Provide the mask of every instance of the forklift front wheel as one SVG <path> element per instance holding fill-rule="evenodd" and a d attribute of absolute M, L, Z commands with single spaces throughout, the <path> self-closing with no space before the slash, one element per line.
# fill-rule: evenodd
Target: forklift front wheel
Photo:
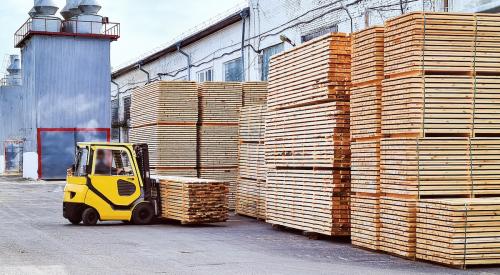
<path fill-rule="evenodd" d="M 97 211 L 95 209 L 91 208 L 88 208 L 84 210 L 82 216 L 83 224 L 87 226 L 91 226 L 96 225 L 99 219 L 99 215 Z"/>
<path fill-rule="evenodd" d="M 149 203 L 142 203 L 137 205 L 133 211 L 132 216 L 132 220 L 134 224 L 139 225 L 146 225 L 151 223 L 154 216 L 154 210 L 153 206 Z"/>

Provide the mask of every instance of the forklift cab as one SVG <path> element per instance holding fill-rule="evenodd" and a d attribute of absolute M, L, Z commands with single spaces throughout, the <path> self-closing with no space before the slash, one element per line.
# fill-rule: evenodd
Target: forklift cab
<path fill-rule="evenodd" d="M 64 200 L 63 207 L 64 217 L 74 224 L 82 222 L 87 225 L 94 225 L 99 221 L 117 221 L 132 222 L 136 224 L 149 224 L 154 217 L 159 215 L 159 206 L 158 187 L 155 181 L 150 179 L 148 148 L 145 144 L 140 145 L 101 143 L 78 143 L 74 164 L 68 172 L 67 183 L 64 192 Z"/>

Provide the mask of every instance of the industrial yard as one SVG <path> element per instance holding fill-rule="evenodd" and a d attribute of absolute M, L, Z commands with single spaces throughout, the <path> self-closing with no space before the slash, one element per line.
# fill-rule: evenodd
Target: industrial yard
<path fill-rule="evenodd" d="M 232 216 L 227 223 L 187 227 L 172 223 L 158 224 L 144 227 L 110 223 L 95 227 L 72 226 L 63 219 L 60 201 L 63 187 L 63 182 L 42 183 L 2 177 L 0 181 L 0 218 L 2 222 L 0 234 L 0 273 L 5 274 L 209 274 L 392 274 L 499 274 L 500 268 L 473 269 L 468 271 L 447 268 L 419 262 L 412 262 L 388 255 L 376 253 L 352 247 L 346 239 L 330 240 L 310 240 L 297 232 L 275 230 L 268 224 L 240 216 Z"/>
<path fill-rule="evenodd" d="M 500 274 L 500 1 L 424 0 L 299 0 L 247 0 L 156 48 L 118 66 L 115 49 L 133 48 L 125 22 L 107 16 L 98 0 L 37 0 L 12 32 L 14 49 L 4 57 L 0 89 L 0 274 L 479 274 Z"/>

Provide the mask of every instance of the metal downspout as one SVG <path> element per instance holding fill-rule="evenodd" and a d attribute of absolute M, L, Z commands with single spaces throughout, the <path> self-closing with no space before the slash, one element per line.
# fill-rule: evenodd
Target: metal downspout
<path fill-rule="evenodd" d="M 245 82 L 246 77 L 245 72 L 245 58 L 244 54 L 245 50 L 245 41 L 246 23 L 246 19 L 249 15 L 248 11 L 247 10 L 243 10 L 240 14 L 240 15 L 242 19 L 242 35 L 241 46 L 242 74 L 242 82 Z"/>
<path fill-rule="evenodd" d="M 120 114 L 120 88 L 119 84 L 112 79 L 111 78 L 111 83 L 115 85 L 117 88 L 117 92 L 118 108 L 118 117 Z M 122 130 L 120 126 L 118 135 L 119 139 L 119 142 L 121 142 L 121 130 Z M 119 120 L 119 117 L 118 118 Z"/>
<path fill-rule="evenodd" d="M 143 72 L 147 75 L 147 84 L 149 84 L 151 82 L 150 73 L 143 68 L 141 63 L 138 64 L 138 69 Z"/>
<path fill-rule="evenodd" d="M 187 68 L 188 72 L 188 81 L 192 80 L 191 79 L 191 66 L 192 68 L 191 60 L 191 56 L 185 52 L 181 49 L 181 43 L 177 44 L 177 48 L 178 52 L 185 56 L 187 59 L 188 64 Z"/>

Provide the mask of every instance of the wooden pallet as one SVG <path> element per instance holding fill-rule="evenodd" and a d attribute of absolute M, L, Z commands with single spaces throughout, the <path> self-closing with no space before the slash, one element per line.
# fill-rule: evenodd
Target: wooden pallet
<path fill-rule="evenodd" d="M 238 123 L 239 117 L 239 111 L 243 104 L 243 89 L 241 83 L 231 82 L 205 82 L 199 85 L 200 122 L 205 124 L 210 123 L 216 123 L 220 124 L 227 123 Z"/>
<path fill-rule="evenodd" d="M 355 141 L 351 143 L 351 153 L 352 151 L 351 160 L 351 191 L 354 192 L 361 193 L 380 194 L 380 138 L 376 138 L 372 140 L 362 141 Z"/>
<path fill-rule="evenodd" d="M 381 189 L 383 193 L 387 193 L 426 196 L 459 196 L 500 195 L 500 151 L 500 140 L 496 138 L 408 138 L 406 139 L 382 139 L 381 146 Z"/>
<path fill-rule="evenodd" d="M 268 112 L 266 120 L 266 162 L 270 165 L 278 167 L 303 167 L 326 168 L 346 168 L 350 167 L 350 145 L 348 104 L 343 102 L 327 102 L 314 105 L 309 105 L 290 109 L 286 109 Z"/>
<path fill-rule="evenodd" d="M 224 222 L 228 219 L 228 190 L 227 183 L 223 181 L 216 181 L 193 178 L 171 177 L 160 176 L 155 178 L 160 182 L 160 190 L 162 214 L 162 218 L 180 221 L 183 224 L 200 224 Z"/>
<path fill-rule="evenodd" d="M 131 117 L 131 127 L 139 127 L 145 125 L 155 124 L 159 122 L 182 123 L 196 123 L 198 119 L 198 97 L 197 84 L 193 82 L 179 81 L 181 82 L 171 81 L 158 81 L 136 89 L 132 92 Z"/>
<path fill-rule="evenodd" d="M 351 58 L 350 57 L 350 36 L 340 33 L 334 33 L 305 43 L 289 51 L 274 56 L 270 61 L 269 83 L 268 106 L 271 110 L 278 109 L 289 108 L 294 106 L 332 99 L 348 101 L 348 97 L 350 85 Z"/>
<path fill-rule="evenodd" d="M 380 250 L 380 231 L 381 227 L 380 216 L 380 196 L 376 194 L 353 194 L 351 197 L 351 239 L 353 245 L 373 250 Z"/>
<path fill-rule="evenodd" d="M 243 84 L 243 106 L 247 107 L 248 106 L 258 106 L 265 105 L 267 101 L 267 97 L 268 89 L 267 87 L 268 83 L 266 82 L 246 82 L 244 83 Z"/>
<path fill-rule="evenodd" d="M 203 179 L 215 180 L 220 181 L 226 182 L 228 185 L 228 201 L 230 210 L 235 210 L 235 205 L 237 189 L 237 183 L 238 173 L 237 166 L 232 167 L 203 167 L 199 168 L 199 177 Z"/>
<path fill-rule="evenodd" d="M 266 129 L 265 122 L 267 107 L 264 105 L 253 106 L 245 107 L 241 108 L 241 111 L 239 123 L 239 138 L 240 142 L 250 142 L 259 143 L 263 142 Z"/>
<path fill-rule="evenodd" d="M 464 267 L 471 265 L 485 265 L 500 264 L 500 214 L 500 198 L 483 198 L 479 199 L 447 199 L 421 200 L 418 205 L 416 238 L 417 236 L 416 254 L 417 258 L 451 266 Z"/>
<path fill-rule="evenodd" d="M 417 199 L 413 198 L 394 197 L 388 196 L 382 196 L 380 200 L 380 250 L 402 257 L 412 259 L 415 257 L 416 241 L 416 209 Z"/>
<path fill-rule="evenodd" d="M 149 145 L 150 167 L 185 167 L 192 168 L 197 166 L 197 127 L 195 123 L 191 125 L 155 125 L 129 129 L 129 142 L 138 144 L 145 143 Z"/>
<path fill-rule="evenodd" d="M 462 72 L 487 73 L 498 73 L 498 67 L 500 63 L 500 44 L 497 40 L 500 36 L 500 16 L 496 14 L 455 14 L 451 13 L 417 12 L 398 17 L 387 21 L 385 25 L 385 75 L 391 75 L 421 71 Z"/>
<path fill-rule="evenodd" d="M 237 184 L 236 209 L 236 213 L 243 215 L 260 219 L 266 219 L 266 181 L 252 179 L 248 179 L 240 177 L 239 176 Z"/>
<path fill-rule="evenodd" d="M 350 215 L 349 206 L 350 194 L 349 190 L 350 180 L 349 171 L 302 170 L 292 170 L 268 169 L 266 205 L 266 214 L 268 223 L 274 224 L 309 232 L 313 232 L 333 236 L 348 236 L 350 229 Z"/>
<path fill-rule="evenodd" d="M 373 81 L 381 81 L 384 77 L 384 27 L 375 26 L 352 34 L 352 74 L 351 72 L 352 83 L 354 86 Z"/>

